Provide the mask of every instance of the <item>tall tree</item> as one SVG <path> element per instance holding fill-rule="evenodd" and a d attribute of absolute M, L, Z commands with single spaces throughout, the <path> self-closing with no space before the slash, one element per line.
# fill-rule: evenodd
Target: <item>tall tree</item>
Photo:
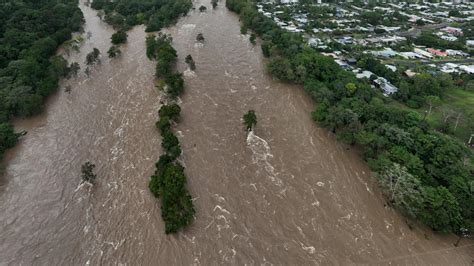
<path fill-rule="evenodd" d="M 257 118 L 254 110 L 250 110 L 243 116 L 244 124 L 245 126 L 247 131 L 252 131 L 255 126 L 257 123 Z"/>

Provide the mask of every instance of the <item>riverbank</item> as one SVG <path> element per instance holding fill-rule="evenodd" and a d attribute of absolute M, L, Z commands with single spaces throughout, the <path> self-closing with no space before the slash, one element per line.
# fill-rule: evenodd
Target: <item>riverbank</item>
<path fill-rule="evenodd" d="M 298 86 L 291 86 L 275 81 L 265 73 L 264 61 L 259 47 L 251 44 L 248 36 L 241 35 L 238 16 L 226 10 L 223 2 L 213 11 L 208 0 L 195 1 L 194 6 L 206 5 L 209 9 L 204 13 L 193 11 L 165 32 L 172 34 L 174 46 L 178 52 L 177 70 L 184 73 L 187 88 L 182 98 L 182 119 L 175 131 L 184 151 L 185 172 L 190 177 L 188 187 L 197 211 L 196 221 L 186 230 L 173 236 L 165 236 L 159 203 L 148 190 L 147 183 L 160 153 L 161 139 L 153 124 L 157 121 L 160 98 L 154 87 L 153 78 L 155 64 L 146 58 L 144 27 L 137 27 L 129 32 L 128 43 L 122 47 L 122 57 L 108 61 L 103 54 L 110 46 L 111 28 L 99 20 L 95 11 L 82 5 L 86 20 L 86 31 L 92 31 L 91 40 L 86 41 L 75 61 L 84 62 L 86 54 L 96 47 L 102 51 L 102 63 L 94 68 L 89 79 L 83 75 L 73 84 L 70 96 L 62 91 L 50 102 L 46 113 L 15 150 L 16 154 L 7 168 L 8 183 L 0 197 L 0 222 L 5 225 L 0 232 L 0 264 L 120 264 L 265 264 L 385 264 L 390 262 L 400 264 L 469 265 L 472 255 L 472 243 L 462 240 L 459 248 L 453 249 L 454 237 L 435 235 L 424 229 L 410 230 L 400 215 L 383 205 L 379 191 L 373 183 L 366 165 L 354 152 L 339 144 L 331 133 L 316 126 L 309 115 L 314 104 Z M 98 182 L 93 193 L 76 189 L 80 179 L 80 166 L 86 159 L 97 164 Z M 255 109 L 259 120 L 254 136 L 248 139 L 240 118 L 248 109 Z M 194 73 L 188 71 L 184 58 L 191 53 L 197 67 Z M 205 37 L 204 44 L 196 43 L 196 36 L 200 31 Z"/>

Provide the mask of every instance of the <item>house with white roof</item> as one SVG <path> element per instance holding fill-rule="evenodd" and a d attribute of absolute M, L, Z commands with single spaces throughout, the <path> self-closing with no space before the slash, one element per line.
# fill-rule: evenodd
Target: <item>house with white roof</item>
<path fill-rule="evenodd" d="M 398 88 L 391 84 L 389 81 L 382 77 L 378 77 L 378 78 L 373 81 L 373 82 L 381 88 L 384 93 L 382 93 L 386 96 L 396 93 L 398 90 Z"/>

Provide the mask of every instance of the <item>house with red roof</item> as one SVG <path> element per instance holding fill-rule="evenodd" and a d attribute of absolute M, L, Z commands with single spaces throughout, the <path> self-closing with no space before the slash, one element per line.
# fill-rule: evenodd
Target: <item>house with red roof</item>
<path fill-rule="evenodd" d="M 434 55 L 442 57 L 446 57 L 447 55 L 447 53 L 445 52 L 443 52 L 440 50 L 432 48 L 427 48 L 426 50 L 430 53 Z"/>

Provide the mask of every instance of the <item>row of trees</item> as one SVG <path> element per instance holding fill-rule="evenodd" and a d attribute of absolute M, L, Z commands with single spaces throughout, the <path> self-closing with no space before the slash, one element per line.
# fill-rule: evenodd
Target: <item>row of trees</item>
<path fill-rule="evenodd" d="M 159 111 L 159 119 L 156 123 L 156 127 L 159 129 L 162 136 L 162 141 L 161 145 L 165 153 L 160 156 L 159 160 L 156 164 L 156 169 L 150 180 L 149 187 L 150 191 L 157 197 L 161 197 L 162 207 L 162 217 L 165 223 L 165 233 L 174 233 L 190 224 L 192 222 L 195 212 L 190 193 L 186 190 L 186 177 L 184 172 L 184 168 L 177 160 L 182 152 L 180 144 L 178 139 L 172 131 L 172 125 L 179 121 L 181 109 L 179 105 L 173 101 L 184 91 L 184 81 L 181 73 L 173 73 L 172 69 L 177 57 L 177 51 L 171 46 L 172 38 L 168 35 L 160 34 L 156 37 L 151 35 L 146 38 L 147 57 L 152 60 L 157 60 L 156 75 L 158 79 L 164 80 L 167 94 L 171 99 L 170 103 L 164 104 Z"/>
<path fill-rule="evenodd" d="M 104 20 L 111 25 L 117 30 L 111 37 L 111 41 L 113 45 L 109 48 L 108 54 L 110 58 L 118 56 L 122 53 L 119 48 L 120 44 L 126 43 L 128 36 L 126 32 L 132 27 L 136 25 L 143 24 L 147 25 L 146 32 L 158 31 L 174 22 L 180 16 L 186 14 L 192 5 L 191 0 L 133 0 L 135 1 L 125 0 L 114 1 L 108 0 L 93 0 L 91 7 L 98 10 L 103 10 L 105 14 Z"/>
<path fill-rule="evenodd" d="M 124 32 L 136 25 L 145 24 L 147 32 L 159 31 L 164 27 L 168 26 L 175 22 L 179 17 L 186 14 L 192 6 L 192 2 L 189 0 L 114 0 L 94 0 L 91 5 L 92 8 L 99 10 L 104 10 L 105 15 L 104 20 L 120 32 L 120 30 Z"/>
<path fill-rule="evenodd" d="M 83 22 L 83 15 L 77 5 L 77 0 L 48 0 L 26 1 L 7 0 L 0 2 L 0 157 L 9 148 L 15 144 L 20 134 L 15 133 L 9 121 L 14 116 L 26 117 L 36 114 L 41 111 L 44 99 L 58 88 L 58 80 L 62 77 L 67 77 L 71 68 L 62 57 L 54 55 L 59 45 L 71 38 L 72 32 L 80 30 Z"/>
<path fill-rule="evenodd" d="M 408 215 L 418 219 L 435 230 L 446 232 L 458 232 L 463 228 L 474 229 L 474 200 L 472 186 L 474 179 L 473 153 L 456 139 L 434 131 L 418 113 L 405 110 L 386 104 L 386 99 L 375 92 L 367 81 L 356 79 L 353 73 L 341 69 L 332 58 L 327 57 L 306 46 L 300 35 L 281 30 L 272 20 L 258 13 L 254 3 L 244 0 L 227 0 L 226 4 L 229 9 L 240 14 L 243 27 L 251 29 L 262 37 L 262 50 L 264 55 L 269 58 L 268 71 L 281 80 L 304 85 L 305 90 L 318 104 L 312 115 L 315 121 L 334 132 L 340 140 L 353 145 L 360 145 L 364 151 L 364 157 L 368 162 L 370 167 L 377 173 L 391 204 Z M 426 80 L 420 77 L 424 80 L 414 81 L 421 84 Z"/>

